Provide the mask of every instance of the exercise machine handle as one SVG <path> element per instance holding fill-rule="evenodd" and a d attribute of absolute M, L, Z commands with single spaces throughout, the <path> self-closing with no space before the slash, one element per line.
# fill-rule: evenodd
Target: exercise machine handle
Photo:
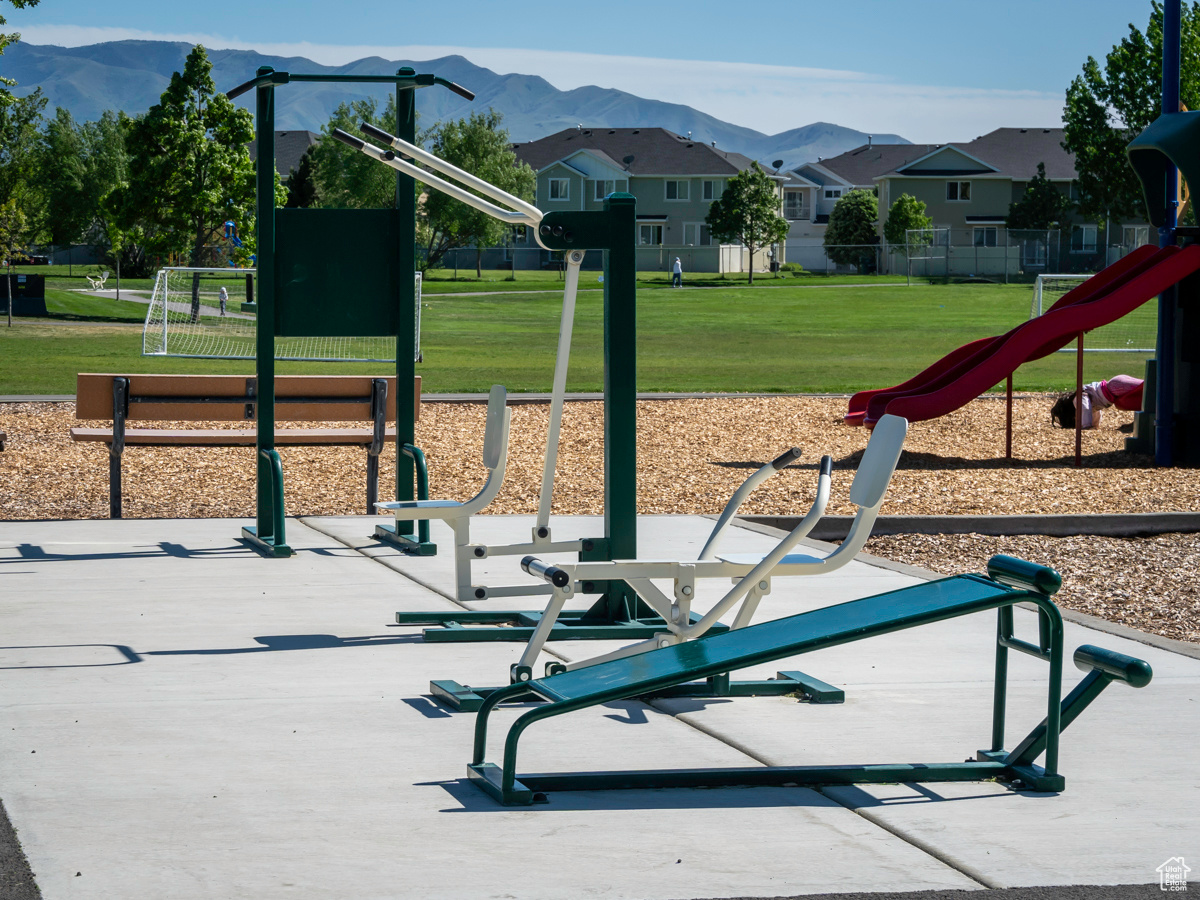
<path fill-rule="evenodd" d="M 777 471 L 781 470 L 802 456 L 801 448 L 793 447 L 788 450 L 772 461 L 771 466 Z"/>
<path fill-rule="evenodd" d="M 569 585 L 571 579 L 569 574 L 563 569 L 543 561 L 533 556 L 527 556 L 521 559 L 521 569 L 531 575 L 542 578 L 556 588 L 563 588 Z"/>
<path fill-rule="evenodd" d="M 330 135 L 335 139 L 357 150 L 363 150 L 367 147 L 366 142 L 355 136 L 350 134 L 339 128 L 335 128 Z"/>

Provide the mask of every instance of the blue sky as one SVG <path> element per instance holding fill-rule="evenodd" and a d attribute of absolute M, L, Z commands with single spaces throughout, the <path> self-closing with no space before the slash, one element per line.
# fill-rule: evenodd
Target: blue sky
<path fill-rule="evenodd" d="M 722 119 L 771 134 L 822 120 L 873 133 L 897 133 L 916 142 L 965 141 L 1000 126 L 1046 127 L 1059 124 L 1065 90 L 1089 54 L 1101 59 L 1133 24 L 1144 31 L 1150 12 L 1150 0 L 1008 0 L 1002 3 L 961 0 L 806 2 L 779 4 L 609 0 L 601 4 L 464 0 L 439 3 L 289 0 L 246 0 L 236 3 L 182 3 L 157 0 L 43 0 L 36 8 L 5 11 L 10 25 L 30 43 L 73 46 L 129 38 L 197 41 L 213 48 L 248 48 L 337 64 L 370 55 L 421 60 L 457 53 L 495 71 L 540 75 L 562 90 L 593 83 L 664 101 L 683 103 Z"/>

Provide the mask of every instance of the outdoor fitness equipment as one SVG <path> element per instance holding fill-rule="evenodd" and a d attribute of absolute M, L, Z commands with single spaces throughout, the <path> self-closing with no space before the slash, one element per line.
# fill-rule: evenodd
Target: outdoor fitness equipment
<path fill-rule="evenodd" d="M 395 337 L 397 447 L 415 443 L 414 353 L 415 184 L 406 174 L 397 173 L 395 203 L 388 209 L 275 209 L 275 90 L 291 82 L 394 84 L 396 93 L 397 133 L 412 139 L 415 134 L 415 89 L 439 84 L 470 100 L 475 95 L 448 80 L 405 67 L 393 75 L 314 75 L 289 73 L 262 66 L 253 79 L 227 92 L 230 99 L 255 90 L 257 169 L 256 209 L 258 298 L 256 343 L 257 405 L 257 501 L 255 525 L 242 533 L 257 549 L 269 556 L 291 556 L 285 537 L 282 470 L 274 439 L 275 411 L 274 382 L 276 337 Z M 396 499 L 413 499 L 415 467 L 409 457 L 397 452 Z M 412 523 L 401 523 L 411 533 Z"/>
<path fill-rule="evenodd" d="M 482 600 L 491 597 L 543 594 L 548 592 L 540 586 L 494 587 L 472 583 L 470 562 L 496 555 L 581 551 L 589 541 L 553 541 L 549 522 L 574 315 L 584 249 L 567 251 L 563 303 L 537 521 L 529 543 L 495 546 L 469 543 L 469 517 L 485 507 L 502 485 L 503 464 L 508 442 L 508 415 L 503 406 L 503 388 L 493 387 L 485 433 L 484 465 L 490 470 L 487 485 L 476 497 L 464 504 L 440 500 L 399 501 L 377 504 L 401 522 L 420 521 L 429 517 L 445 519 L 455 532 L 456 596 L 459 600 Z M 386 151 L 337 128 L 331 135 L 349 146 L 505 223 L 532 227 L 544 247 L 538 228 L 544 215 L 536 207 L 406 141 L 365 122 L 360 125 L 362 132 L 393 147 Z M 397 151 L 426 165 L 511 208 L 507 209 L 397 157 Z M 390 526 L 377 526 L 376 537 L 395 544 L 395 532 Z M 416 459 L 418 479 L 422 479 L 423 456 L 412 447 L 405 448 Z M 495 401 L 497 388 L 500 392 L 499 407 Z"/>
<path fill-rule="evenodd" d="M 467 775 L 479 787 L 505 806 L 547 802 L 546 791 L 754 785 L 818 785 L 1001 780 L 1030 791 L 1053 792 L 1065 789 L 1065 779 L 1058 771 L 1060 733 L 1114 680 L 1140 689 L 1152 680 L 1152 668 L 1144 661 L 1087 644 L 1074 651 L 1075 666 L 1088 673 L 1060 703 L 1064 644 L 1062 619 L 1051 597 L 1062 585 L 1056 571 L 1007 556 L 995 556 L 988 562 L 987 575 L 959 575 L 691 641 L 500 689 L 485 699 L 476 719 L 473 756 Z M 517 775 L 517 745 L 524 730 L 539 720 L 598 705 L 660 693 L 673 687 L 725 672 L 991 609 L 998 614 L 991 743 L 966 762 L 812 766 L 759 766 L 740 768 L 669 769 Z M 1011 751 L 1004 751 L 1008 650 L 1019 651 L 1049 663 L 1046 715 Z M 502 702 L 543 700 L 524 713 L 508 728 L 501 767 L 485 762 L 488 715 Z M 1038 611 L 1039 636 L 1036 644 L 1015 637 L 1013 605 L 1031 603 Z M 1044 754 L 1043 766 L 1034 764 Z"/>
<path fill-rule="evenodd" d="M 571 663 L 551 662 L 546 665 L 546 675 L 575 670 L 701 638 L 718 624 L 718 620 L 739 605 L 731 630 L 748 627 L 762 597 L 770 592 L 772 576 L 802 576 L 832 573 L 853 559 L 869 537 L 901 453 L 909 423 L 902 418 L 886 414 L 875 427 L 848 494 L 858 511 L 845 540 L 827 556 L 791 552 L 823 516 L 830 489 L 832 459 L 824 455 L 820 464 L 817 496 L 807 516 L 767 554 L 717 554 L 718 543 L 741 503 L 758 484 L 800 454 L 795 448 L 753 474 L 731 498 L 697 559 L 684 561 L 627 560 L 554 566 L 530 556 L 521 561 L 523 570 L 550 583 L 554 593 L 519 661 L 511 667 L 510 682 L 531 681 L 533 665 L 547 639 L 554 639 L 554 626 L 565 602 L 573 596 L 575 585 L 586 581 L 621 578 L 665 621 L 665 630 L 645 640 L 593 658 Z M 815 702 L 842 702 L 843 692 L 801 673 L 789 672 L 771 680 L 730 684 L 726 672 L 703 683 L 674 685 L 668 692 L 670 696 L 704 696 L 782 694 L 798 692 Z M 696 620 L 690 610 L 696 597 L 697 581 L 715 578 L 733 580 L 733 584 L 709 611 Z M 672 579 L 673 597 L 666 596 L 651 579 Z"/>
<path fill-rule="evenodd" d="M 544 583 L 553 596 L 540 616 L 529 616 L 522 632 L 530 636 L 518 662 L 509 667 L 509 683 L 532 681 L 532 668 L 546 641 L 607 637 L 606 631 L 582 632 L 579 626 L 562 626 L 563 607 L 581 586 L 615 580 L 627 584 L 658 617 L 659 629 L 645 639 L 610 653 L 573 663 L 549 662 L 546 675 L 574 670 L 749 625 L 762 597 L 771 592 L 771 577 L 815 575 L 833 572 L 852 560 L 869 537 L 901 453 L 908 423 L 900 417 L 885 416 L 874 430 L 850 488 L 850 499 L 859 509 L 845 541 L 824 557 L 791 552 L 824 515 L 830 491 L 832 459 L 826 454 L 819 464 L 817 494 L 808 514 L 769 554 L 718 554 L 719 543 L 743 502 L 758 486 L 801 456 L 794 447 L 753 473 L 731 497 L 696 560 L 625 560 L 554 565 L 530 555 L 521 560 L 522 569 Z M 787 671 L 767 680 L 730 682 L 728 671 L 709 677 L 703 682 L 674 685 L 655 696 L 692 697 L 782 695 L 795 693 L 811 703 L 843 703 L 845 692 L 802 672 Z M 485 698 L 500 688 L 467 686 L 444 678 L 430 682 L 430 692 L 451 707 L 464 711 L 478 710 Z M 692 613 L 698 582 L 710 578 L 731 579 L 734 585 L 702 616 Z M 651 579 L 673 580 L 673 597 L 667 597 Z M 484 629 L 460 628 L 455 632 L 459 640 L 469 640 Z M 737 607 L 732 627 L 718 620 Z M 444 633 L 432 630 L 426 638 Z"/>
<path fill-rule="evenodd" d="M 364 123 L 362 132 L 390 145 L 387 151 L 339 130 L 333 136 L 369 156 L 502 221 L 532 226 L 538 243 L 546 250 L 565 252 L 567 265 L 563 312 L 538 519 L 529 543 L 498 546 L 456 544 L 457 571 L 469 573 L 458 585 L 459 600 L 550 593 L 544 585 L 492 588 L 470 584 L 469 562 L 492 555 L 517 555 L 538 552 L 578 551 L 581 561 L 636 557 L 636 342 L 635 199 L 621 192 L 608 195 L 601 210 L 542 213 L 539 209 L 444 161 L 406 140 Z M 569 351 L 571 323 L 580 267 L 586 249 L 600 249 L 604 255 L 604 537 L 554 542 L 548 522 Z M 569 615 L 573 636 L 640 640 L 663 628 L 662 620 L 622 581 L 595 583 L 585 593 L 600 594 L 590 609 Z M 540 617 L 540 611 L 463 611 L 459 612 L 397 613 L 397 623 L 444 626 L 424 633 L 426 640 L 529 640 L 528 627 L 463 629 L 463 624 L 490 625 L 527 623 Z M 387 509 L 397 518 L 397 528 L 422 516 L 426 508 L 402 501 Z M 418 161 L 485 195 L 480 197 L 407 161 Z M 485 197 L 510 206 L 502 208 Z"/>

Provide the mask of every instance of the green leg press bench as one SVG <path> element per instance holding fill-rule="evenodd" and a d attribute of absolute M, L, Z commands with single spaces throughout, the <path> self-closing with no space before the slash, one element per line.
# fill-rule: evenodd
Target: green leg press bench
<path fill-rule="evenodd" d="M 504 806 L 545 802 L 547 791 L 649 788 L 971 781 L 996 779 L 1039 792 L 1061 791 L 1066 783 L 1057 770 L 1060 734 L 1114 679 L 1139 688 L 1151 682 L 1152 670 L 1144 661 L 1085 644 L 1073 655 L 1076 666 L 1088 673 L 1067 697 L 1061 701 L 1063 642 L 1062 618 L 1051 597 L 1062 584 L 1056 571 L 1011 557 L 995 556 L 988 563 L 988 576 L 960 575 L 812 611 L 502 688 L 488 696 L 478 712 L 469 778 Z M 943 763 L 635 770 L 517 775 L 517 748 L 522 733 L 535 722 L 588 707 L 643 696 L 676 685 L 817 650 L 991 609 L 998 613 L 992 736 L 990 747 L 966 762 Z M 1010 751 L 1004 750 L 1008 650 L 1018 650 L 1049 663 L 1046 718 Z M 530 700 L 547 701 L 522 714 L 507 731 L 502 767 L 485 762 L 488 716 L 499 703 Z M 1035 644 L 1014 637 L 1012 607 L 1019 602 L 1035 605 L 1039 613 L 1039 641 Z M 1043 766 L 1034 764 L 1044 754 Z"/>

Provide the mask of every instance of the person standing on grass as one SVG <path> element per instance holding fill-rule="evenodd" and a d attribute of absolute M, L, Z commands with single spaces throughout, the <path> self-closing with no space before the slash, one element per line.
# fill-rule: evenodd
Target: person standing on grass
<path fill-rule="evenodd" d="M 220 286 L 219 297 L 220 316 L 224 317 L 226 314 L 226 306 L 228 299 L 228 294 L 225 286 Z"/>
<path fill-rule="evenodd" d="M 673 272 L 672 287 L 682 287 L 682 269 L 680 257 L 676 257 L 673 266 Z"/>

